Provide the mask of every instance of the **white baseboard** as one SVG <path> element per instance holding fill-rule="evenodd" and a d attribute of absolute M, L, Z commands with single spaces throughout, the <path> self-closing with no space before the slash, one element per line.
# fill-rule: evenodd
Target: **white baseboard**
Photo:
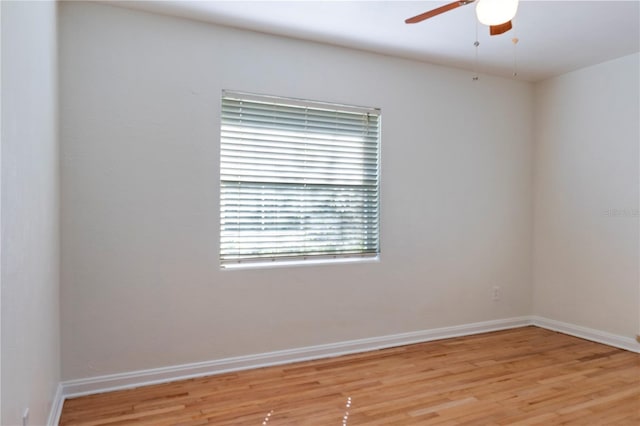
<path fill-rule="evenodd" d="M 441 339 L 521 327 L 532 324 L 528 316 L 481 322 L 414 332 L 383 336 L 272 352 L 166 367 L 66 381 L 62 385 L 65 398 L 105 392 L 141 386 L 243 370 L 337 356 Z"/>
<path fill-rule="evenodd" d="M 46 424 L 49 426 L 58 426 L 62 412 L 62 408 L 64 403 L 65 396 L 63 392 L 63 388 L 62 384 L 58 384 L 52 403 L 51 410 Z"/>
<path fill-rule="evenodd" d="M 635 339 L 585 327 L 559 321 L 536 316 L 531 316 L 531 324 L 543 328 L 559 332 L 577 337 L 596 342 L 619 348 L 638 353 L 640 353 L 640 344 Z"/>
<path fill-rule="evenodd" d="M 74 397 L 173 381 L 219 374 L 256 368 L 331 357 L 417 343 L 521 327 L 533 325 L 631 351 L 640 353 L 640 344 L 630 338 L 536 316 L 525 316 L 476 323 L 355 340 L 251 355 L 241 356 L 202 362 L 93 377 L 61 382 L 49 418 L 49 426 L 57 426 L 64 399 Z"/>

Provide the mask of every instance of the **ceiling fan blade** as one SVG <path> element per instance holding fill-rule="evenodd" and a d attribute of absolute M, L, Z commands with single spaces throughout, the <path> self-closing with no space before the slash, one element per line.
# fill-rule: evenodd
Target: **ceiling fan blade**
<path fill-rule="evenodd" d="M 495 25 L 490 26 L 490 35 L 492 36 L 502 34 L 512 29 L 512 21 L 507 21 L 506 23 Z"/>
<path fill-rule="evenodd" d="M 406 19 L 405 23 L 409 24 L 416 23 L 420 22 L 446 12 L 467 4 L 474 2 L 475 0 L 465 0 L 461 1 L 456 1 L 437 8 L 432 10 L 410 18 Z"/>

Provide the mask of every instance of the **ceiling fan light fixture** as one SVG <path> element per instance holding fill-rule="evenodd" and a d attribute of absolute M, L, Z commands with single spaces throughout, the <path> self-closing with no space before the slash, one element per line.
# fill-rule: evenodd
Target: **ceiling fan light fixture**
<path fill-rule="evenodd" d="M 518 0 L 478 0 L 476 7 L 476 12 L 478 20 L 483 24 L 489 26 L 493 26 L 503 24 L 513 19 L 516 14 L 518 6 Z"/>

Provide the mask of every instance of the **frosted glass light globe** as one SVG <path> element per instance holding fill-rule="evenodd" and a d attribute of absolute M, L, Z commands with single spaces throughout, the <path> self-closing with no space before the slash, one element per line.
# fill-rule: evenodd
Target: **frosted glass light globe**
<path fill-rule="evenodd" d="M 483 24 L 489 26 L 503 24 L 513 19 L 516 14 L 518 6 L 518 0 L 478 0 L 476 8 L 477 19 Z"/>

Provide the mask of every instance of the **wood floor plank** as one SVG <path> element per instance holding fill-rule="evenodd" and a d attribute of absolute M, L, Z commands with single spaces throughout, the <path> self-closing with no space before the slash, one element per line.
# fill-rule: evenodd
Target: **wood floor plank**
<path fill-rule="evenodd" d="M 65 400 L 60 426 L 102 426 L 135 425 L 140 426 L 263 425 L 273 426 L 360 425 L 547 425 L 551 424 L 598 425 L 640 425 L 640 355 L 535 327 L 525 327 L 516 329 L 418 344 L 339 357 L 193 379 Z M 347 398 L 352 398 L 347 414 Z"/>

